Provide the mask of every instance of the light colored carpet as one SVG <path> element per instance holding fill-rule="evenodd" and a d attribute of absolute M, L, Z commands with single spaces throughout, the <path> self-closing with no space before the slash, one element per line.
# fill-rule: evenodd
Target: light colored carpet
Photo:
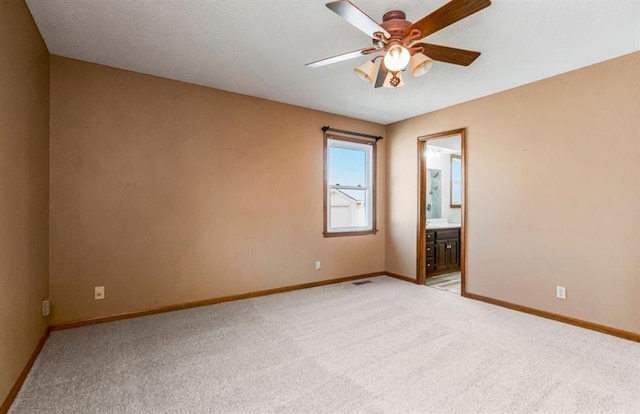
<path fill-rule="evenodd" d="M 570 413 L 640 413 L 640 344 L 517 312 L 386 277 L 376 277 L 372 283 L 356 286 L 345 283 L 52 333 L 12 407 L 10 413 L 465 413 L 522 413 L 527 412 Z"/>
<path fill-rule="evenodd" d="M 426 286 L 434 288 L 451 292 L 460 295 L 461 293 L 461 272 L 460 271 L 456 272 L 450 273 L 432 277 L 427 279 L 425 283 Z"/>

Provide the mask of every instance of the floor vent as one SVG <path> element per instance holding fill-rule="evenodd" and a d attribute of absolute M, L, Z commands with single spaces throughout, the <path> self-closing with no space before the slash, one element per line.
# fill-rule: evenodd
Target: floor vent
<path fill-rule="evenodd" d="M 360 285 L 371 283 L 373 282 L 370 280 L 362 280 L 364 281 L 353 282 L 353 285 L 359 286 Z"/>

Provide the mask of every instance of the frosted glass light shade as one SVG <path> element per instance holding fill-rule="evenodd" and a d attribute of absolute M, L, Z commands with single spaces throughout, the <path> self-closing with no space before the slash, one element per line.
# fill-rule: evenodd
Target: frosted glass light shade
<path fill-rule="evenodd" d="M 411 72 L 413 77 L 417 77 L 421 76 L 425 74 L 430 70 L 433 65 L 434 61 L 427 56 L 421 53 L 415 53 L 411 58 Z"/>
<path fill-rule="evenodd" d="M 404 47 L 397 44 L 390 47 L 386 54 L 384 58 L 384 63 L 388 70 L 395 72 L 399 71 L 405 68 L 409 62 L 411 57 L 409 51 Z"/>
<path fill-rule="evenodd" d="M 354 69 L 354 72 L 359 78 L 368 83 L 372 83 L 375 73 L 376 66 L 373 61 L 368 60 L 362 64 Z"/>

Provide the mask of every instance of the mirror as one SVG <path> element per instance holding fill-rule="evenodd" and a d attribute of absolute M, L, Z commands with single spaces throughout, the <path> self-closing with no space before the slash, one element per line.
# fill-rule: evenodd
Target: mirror
<path fill-rule="evenodd" d="M 461 208 L 462 200 L 462 164 L 460 155 L 453 154 L 451 155 L 450 170 L 450 208 Z"/>

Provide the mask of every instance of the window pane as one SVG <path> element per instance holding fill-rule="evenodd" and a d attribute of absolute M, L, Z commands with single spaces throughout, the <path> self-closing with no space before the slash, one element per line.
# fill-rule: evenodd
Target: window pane
<path fill-rule="evenodd" d="M 450 203 L 452 206 L 456 206 L 461 205 L 462 197 L 462 173 L 461 158 L 451 158 L 451 198 Z"/>
<path fill-rule="evenodd" d="M 368 203 L 366 190 L 346 190 L 330 189 L 329 228 L 365 227 L 368 226 L 368 220 L 367 205 Z"/>
<path fill-rule="evenodd" d="M 461 181 L 462 177 L 461 165 L 461 161 L 458 159 L 452 159 L 452 163 L 451 167 L 452 167 L 451 175 L 451 179 L 454 181 Z"/>
<path fill-rule="evenodd" d="M 328 183 L 331 185 L 354 186 L 360 185 L 366 187 L 366 154 L 365 150 L 354 149 L 335 147 L 329 147 Z"/>
<path fill-rule="evenodd" d="M 462 189 L 461 182 L 459 181 L 457 182 L 453 181 L 452 184 L 452 191 L 451 196 L 452 194 L 451 204 L 455 205 L 459 205 L 462 203 L 462 199 L 461 195 L 462 193 Z"/>

